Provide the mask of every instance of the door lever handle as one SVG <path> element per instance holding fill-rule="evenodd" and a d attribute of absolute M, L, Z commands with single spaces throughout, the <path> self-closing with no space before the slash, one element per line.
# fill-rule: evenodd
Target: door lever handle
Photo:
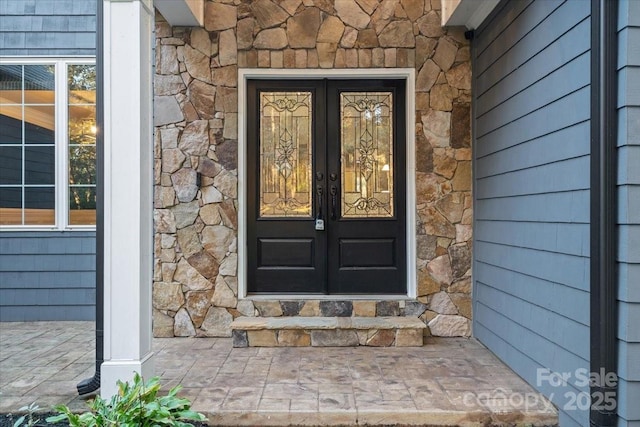
<path fill-rule="evenodd" d="M 318 205 L 316 218 L 318 219 L 322 219 L 323 217 L 323 210 L 322 206 L 323 198 L 323 190 L 322 186 L 318 185 L 317 188 L 317 203 Z"/>
<path fill-rule="evenodd" d="M 336 220 L 337 216 L 337 187 L 333 184 L 330 189 L 331 199 L 331 218 L 332 220 Z"/>
<path fill-rule="evenodd" d="M 315 229 L 319 231 L 324 230 L 324 224 L 322 204 L 323 202 L 323 186 L 318 185 L 316 190 L 317 192 L 317 213 L 315 221 Z"/>

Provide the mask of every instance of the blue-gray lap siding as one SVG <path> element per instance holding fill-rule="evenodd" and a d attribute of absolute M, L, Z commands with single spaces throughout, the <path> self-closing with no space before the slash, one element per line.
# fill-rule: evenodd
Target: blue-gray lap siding
<path fill-rule="evenodd" d="M 15 232 L 0 231 L 0 321 L 67 320 L 93 320 L 95 316 L 95 232 L 64 232 L 60 231 L 44 232 L 35 231 Z M 83 56 L 95 56 L 97 0 L 0 0 L 0 56 L 52 56 L 56 57 Z"/>
<path fill-rule="evenodd" d="M 522 0 L 502 2 L 477 31 L 473 42 L 474 114 L 474 256 L 474 335 L 529 383 L 549 397 L 559 407 L 561 426 L 589 425 L 584 396 L 573 401 L 564 396 L 577 396 L 589 388 L 575 377 L 589 370 L 589 229 L 590 135 L 590 1 L 536 1 Z M 571 375 L 566 385 L 554 387 L 549 380 L 540 380 L 538 374 L 544 370 Z"/>
<path fill-rule="evenodd" d="M 619 193 L 619 240 L 618 259 L 620 271 L 619 288 L 619 356 L 620 398 L 618 412 L 620 417 L 619 426 L 630 427 L 640 427 L 640 180 L 640 0 L 622 0 L 619 7 L 618 39 L 619 43 L 618 58 L 618 106 L 619 110 L 618 153 L 619 173 L 618 177 Z"/>
<path fill-rule="evenodd" d="M 97 4 L 96 0 L 0 0 L 0 56 L 60 56 L 95 55 L 96 37 L 96 12 Z"/>
<path fill-rule="evenodd" d="M 95 320 L 95 232 L 34 232 L 0 232 L 0 321 L 88 320 Z"/>

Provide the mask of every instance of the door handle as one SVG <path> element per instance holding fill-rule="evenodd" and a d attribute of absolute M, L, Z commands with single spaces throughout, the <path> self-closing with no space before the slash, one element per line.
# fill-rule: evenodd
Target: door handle
<path fill-rule="evenodd" d="M 318 185 L 316 190 L 317 194 L 317 212 L 315 222 L 315 229 L 320 231 L 324 230 L 323 207 L 322 209 L 323 203 L 323 187 L 320 185 Z"/>
<path fill-rule="evenodd" d="M 337 216 L 337 188 L 335 185 L 331 185 L 330 191 L 331 197 L 331 218 L 332 220 L 336 220 Z"/>

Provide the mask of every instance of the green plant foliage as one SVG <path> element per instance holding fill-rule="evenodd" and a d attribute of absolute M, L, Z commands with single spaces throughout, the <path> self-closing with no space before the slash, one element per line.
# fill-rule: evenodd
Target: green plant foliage
<path fill-rule="evenodd" d="M 192 426 L 188 421 L 206 421 L 204 415 L 190 410 L 191 404 L 188 399 L 178 397 L 177 393 L 182 389 L 179 385 L 171 389 L 167 395 L 159 396 L 160 385 L 158 377 L 153 377 L 145 384 L 141 376 L 136 372 L 132 383 L 118 381 L 119 393 L 108 400 L 97 397 L 89 403 L 90 411 L 80 414 L 75 414 L 65 405 L 58 405 L 53 408 L 60 414 L 47 418 L 47 422 L 57 423 L 64 420 L 68 420 L 70 427 L 144 427 L 167 426 L 183 427 Z"/>
<path fill-rule="evenodd" d="M 21 416 L 13 423 L 13 427 L 31 427 L 36 425 L 40 421 L 35 415 L 38 410 L 39 410 L 39 406 L 34 402 L 26 406 L 19 408 L 19 411 L 26 411 L 26 414 Z"/>

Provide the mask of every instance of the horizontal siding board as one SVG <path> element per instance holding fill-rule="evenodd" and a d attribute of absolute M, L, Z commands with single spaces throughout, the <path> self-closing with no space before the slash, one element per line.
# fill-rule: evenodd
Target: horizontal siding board
<path fill-rule="evenodd" d="M 77 254 L 72 256 L 50 255 L 42 255 L 38 256 L 28 255 L 3 255 L 0 259 L 0 271 L 21 271 L 25 270 L 32 271 L 45 271 L 49 272 L 66 271 L 91 271 L 95 269 L 95 255 L 81 255 Z"/>
<path fill-rule="evenodd" d="M 565 192 L 588 189 L 590 185 L 589 169 L 590 161 L 589 155 L 553 163 L 477 179 L 476 194 L 478 200 L 490 198 L 558 192 Z"/>
<path fill-rule="evenodd" d="M 495 221 L 482 222 L 482 226 L 478 228 L 474 234 L 475 240 L 518 247 L 561 253 L 571 255 L 588 257 L 590 253 L 589 224 L 557 223 L 525 222 Z"/>
<path fill-rule="evenodd" d="M 513 346 L 512 344 L 497 334 L 492 329 L 485 327 L 482 323 L 474 322 L 474 334 L 494 352 L 499 357 L 503 360 L 520 376 L 540 392 L 551 399 L 556 406 L 561 408 L 567 403 L 564 397 L 565 393 L 576 393 L 579 391 L 569 384 L 558 387 L 552 387 L 546 382 L 539 382 L 537 376 L 537 370 L 547 368 L 526 354 Z M 588 413 L 585 411 L 571 411 L 573 418 L 561 411 L 559 417 L 563 426 L 583 426 L 588 425 Z"/>
<path fill-rule="evenodd" d="M 553 43 L 571 29 L 588 17 L 590 10 L 589 2 L 577 1 L 567 1 L 531 32 L 521 39 L 514 46 L 512 40 L 507 40 L 502 43 L 510 48 L 506 54 L 498 58 L 490 56 L 487 51 L 478 57 L 475 68 L 477 76 L 476 82 L 477 96 L 481 95 L 505 76 L 518 68 L 528 61 L 535 60 L 537 54 Z M 559 4 L 555 2 L 536 1 L 532 4 L 538 8 L 550 7 L 556 8 Z"/>
<path fill-rule="evenodd" d="M 36 3 L 35 13 L 39 15 L 49 15 L 54 13 L 54 9 L 55 1 L 53 0 L 38 0 Z"/>
<path fill-rule="evenodd" d="M 64 305 L 62 306 L 43 306 L 11 307 L 3 307 L 0 311 L 0 321 L 4 322 L 11 321 L 40 321 L 44 320 L 53 321 L 72 321 L 83 320 L 90 321 L 95 320 L 95 306 L 76 306 Z"/>
<path fill-rule="evenodd" d="M 84 232 L 80 233 L 62 232 L 51 232 L 47 233 L 24 231 L 26 232 L 13 232 L 9 233 L 5 232 L 0 233 L 0 255 L 7 254 L 58 254 L 65 253 L 69 254 L 76 253 L 80 254 L 95 253 L 95 232 Z"/>
<path fill-rule="evenodd" d="M 54 3 L 53 8 L 53 12 L 54 14 L 63 15 L 67 15 L 73 13 L 73 9 L 74 1 L 72 0 L 56 0 Z M 90 4 L 92 2 L 86 2 Z"/>
<path fill-rule="evenodd" d="M 530 85 L 556 70 L 566 63 L 589 52 L 590 22 L 585 19 L 566 33 L 563 37 L 558 39 L 537 54 L 536 60 L 526 62 L 501 79 L 498 83 L 486 90 L 478 97 L 479 101 L 476 107 L 477 115 L 481 115 L 515 94 L 519 93 Z M 504 70 L 496 70 L 496 72 L 504 72 Z"/>
<path fill-rule="evenodd" d="M 627 420 L 637 421 L 640 420 L 640 405 L 637 403 L 640 402 L 640 381 L 627 381 L 621 378 L 618 383 L 618 394 L 624 398 L 618 400 L 618 415 Z"/>
<path fill-rule="evenodd" d="M 513 146 L 548 134 L 561 129 L 566 128 L 585 121 L 589 119 L 589 109 L 584 107 L 590 103 L 590 93 L 589 88 L 584 88 L 526 116 L 483 135 L 477 134 L 477 156 L 482 157 L 493 152 Z"/>
<path fill-rule="evenodd" d="M 618 341 L 618 375 L 622 378 L 628 381 L 640 381 L 640 343 L 628 343 L 624 341 Z"/>
<path fill-rule="evenodd" d="M 622 301 L 640 303 L 640 264 L 619 263 L 619 285 L 618 298 Z"/>
<path fill-rule="evenodd" d="M 619 84 L 618 85 L 618 107 L 631 106 L 640 106 L 640 67 L 630 67 L 628 66 L 621 69 L 618 73 Z"/>
<path fill-rule="evenodd" d="M 74 47 L 75 35 L 71 33 L 52 33 L 34 32 L 32 33 L 26 33 L 25 47 L 28 49 L 31 48 L 47 48 L 51 49 L 60 46 L 65 46 Z"/>
<path fill-rule="evenodd" d="M 10 15 L 14 15 L 31 14 L 35 12 L 35 4 L 36 0 L 4 0 L 3 5 L 3 14 Z"/>
<path fill-rule="evenodd" d="M 29 49 L 28 51 L 24 49 L 0 49 L 0 55 L 7 56 L 24 56 L 28 55 L 33 56 L 85 56 L 89 57 L 95 55 L 95 49 L 62 49 L 64 50 L 56 49 Z"/>
<path fill-rule="evenodd" d="M 618 33 L 618 69 L 622 68 L 626 66 L 640 66 L 640 44 L 636 42 L 640 39 L 640 26 L 638 27 L 626 27 Z"/>
<path fill-rule="evenodd" d="M 640 303 L 629 303 L 620 301 L 618 305 L 618 338 L 629 343 L 640 343 L 640 323 Z"/>
<path fill-rule="evenodd" d="M 64 32 L 69 31 L 69 16 L 55 16 L 44 16 L 42 22 L 42 30 L 49 32 Z"/>
<path fill-rule="evenodd" d="M 588 325 L 590 321 L 589 314 L 589 292 L 569 287 L 562 284 L 548 281 L 498 266 L 477 262 L 473 273 L 494 288 L 502 292 L 545 308 L 551 312 L 559 314 L 584 325 Z M 566 304 L 566 301 L 572 301 L 572 304 Z"/>
<path fill-rule="evenodd" d="M 618 187 L 618 224 L 640 224 L 640 185 L 622 185 Z"/>
<path fill-rule="evenodd" d="M 531 3 L 519 13 L 518 6 L 510 10 L 511 16 L 507 19 L 501 20 L 508 23 L 500 33 L 496 34 L 489 44 L 483 49 L 478 49 L 477 72 L 479 79 L 485 71 L 499 58 L 503 58 L 507 52 L 511 52 L 514 50 L 520 50 L 520 42 L 525 43 L 527 38 L 538 32 L 538 27 L 544 22 L 546 18 L 553 14 L 561 5 L 557 2 L 543 2 L 535 1 Z M 485 34 L 483 38 L 486 40 L 492 36 L 492 34 Z M 555 33 L 556 38 L 559 33 Z M 513 46 L 518 47 L 513 50 Z"/>
<path fill-rule="evenodd" d="M 498 127 L 505 125 L 589 85 L 589 73 L 585 72 L 590 67 L 590 57 L 589 53 L 584 53 L 533 84 L 522 91 L 515 94 L 497 106 L 483 114 L 478 114 L 476 120 L 476 130 L 479 135 L 483 135 Z M 586 109 L 590 106 L 586 105 L 580 107 Z"/>
<path fill-rule="evenodd" d="M 545 308 L 502 292 L 485 283 L 478 281 L 475 290 L 478 301 L 526 329 L 561 347 L 585 360 L 589 360 L 589 326 L 574 321 L 562 315 L 550 311 Z"/>
<path fill-rule="evenodd" d="M 619 0 L 618 29 L 621 29 L 627 26 L 640 26 L 640 3 L 636 0 Z"/>
<path fill-rule="evenodd" d="M 618 148 L 618 174 L 617 181 L 619 185 L 628 184 L 640 185 L 640 145 L 634 146 L 624 146 Z"/>
<path fill-rule="evenodd" d="M 74 0 L 72 8 L 72 14 L 76 15 L 80 15 L 84 14 L 89 15 L 95 15 L 97 6 L 96 4 L 96 0 L 82 1 Z"/>
<path fill-rule="evenodd" d="M 563 284 L 580 290 L 589 291 L 589 258 L 561 254 L 507 246 L 484 242 L 475 242 L 474 251 L 477 261 L 501 267 L 545 280 Z M 483 280 L 479 276 L 476 280 Z"/>
<path fill-rule="evenodd" d="M 95 272 L 93 271 L 79 272 L 80 271 L 55 272 L 21 271 L 15 272 L 8 272 L 0 271 L 0 289 L 13 289 L 18 286 L 28 288 L 45 288 L 49 289 L 64 288 L 95 288 Z"/>
<path fill-rule="evenodd" d="M 589 139 L 590 131 L 589 122 L 584 122 L 543 136 L 534 140 L 507 148 L 476 159 L 474 173 L 475 178 L 479 178 L 520 169 L 528 168 L 586 155 L 590 153 Z"/>
<path fill-rule="evenodd" d="M 640 146 L 640 106 L 626 106 L 618 110 L 618 147 L 626 145 L 633 146 Z"/>
<path fill-rule="evenodd" d="M 69 305 L 73 306 L 78 305 L 95 305 L 95 289 L 83 289 L 79 288 L 63 289 L 32 289 L 25 288 L 21 289 L 10 289 L 8 290 L 0 289 L 0 310 L 2 310 L 7 306 L 37 306 L 60 305 Z"/>
<path fill-rule="evenodd" d="M 589 204 L 589 190 L 580 190 L 567 193 L 558 193 L 518 196 L 506 198 L 488 199 L 476 201 L 474 216 L 476 220 L 489 220 L 556 222 L 589 223 L 589 209 L 584 208 Z M 476 229 L 481 225 L 477 224 Z"/>
<path fill-rule="evenodd" d="M 617 259 L 619 262 L 635 264 L 640 264 L 640 224 L 636 224 L 632 225 L 618 225 L 618 250 Z"/>

